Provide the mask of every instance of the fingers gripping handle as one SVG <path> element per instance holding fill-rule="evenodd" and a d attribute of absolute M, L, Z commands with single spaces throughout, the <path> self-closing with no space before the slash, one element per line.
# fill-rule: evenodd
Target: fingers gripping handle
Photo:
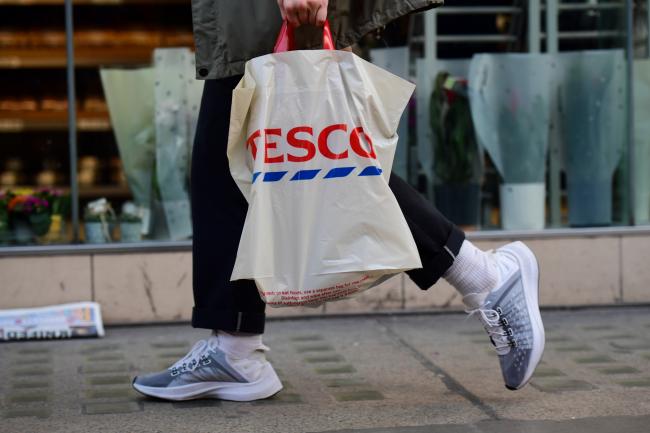
<path fill-rule="evenodd" d="M 290 51 L 295 49 L 294 32 L 294 28 L 285 20 L 283 23 L 274 48 L 274 53 Z M 329 50 L 333 50 L 335 49 L 329 23 L 330 22 L 326 21 L 323 27 L 323 49 Z"/>

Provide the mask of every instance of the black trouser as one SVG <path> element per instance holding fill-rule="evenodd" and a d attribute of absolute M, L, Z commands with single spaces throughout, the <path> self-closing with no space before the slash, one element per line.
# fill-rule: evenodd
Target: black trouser
<path fill-rule="evenodd" d="M 193 285 L 195 306 L 193 310 L 192 327 L 258 333 L 263 333 L 265 321 L 265 307 L 252 280 L 229 281 L 232 271 L 247 210 L 247 203 L 230 174 L 226 153 L 232 92 L 241 77 L 237 76 L 224 79 L 206 81 L 202 99 L 192 158 L 191 183 L 193 226 Z M 429 289 L 454 262 L 450 252 L 456 256 L 464 239 L 464 234 L 443 216 L 415 190 L 399 177 L 392 175 L 389 184 L 399 204 L 414 238 L 424 268 L 406 272 L 421 289 Z"/>

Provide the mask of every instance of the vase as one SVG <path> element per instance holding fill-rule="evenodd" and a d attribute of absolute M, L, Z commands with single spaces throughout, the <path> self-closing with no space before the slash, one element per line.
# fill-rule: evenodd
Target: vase
<path fill-rule="evenodd" d="M 30 224 L 33 231 L 36 236 L 41 236 L 45 235 L 48 231 L 50 227 L 51 221 L 51 216 L 47 213 L 44 212 L 40 213 L 30 214 L 28 217 L 29 224 Z"/>
<path fill-rule="evenodd" d="M 64 241 L 65 227 L 65 222 L 62 215 L 58 214 L 53 214 L 51 217 L 51 223 L 49 229 L 47 233 L 42 240 L 48 243 L 60 243 Z"/>
<path fill-rule="evenodd" d="M 569 209 L 569 224 L 573 227 L 600 226 L 609 226 L 612 222 L 612 192 L 611 179 L 594 179 L 587 181 L 576 181 L 569 176 L 567 183 L 567 192 L 570 199 L 568 203 Z"/>
<path fill-rule="evenodd" d="M 137 242 L 141 241 L 142 222 L 120 222 L 120 242 Z"/>
<path fill-rule="evenodd" d="M 87 222 L 84 224 L 85 230 L 85 243 L 95 243 L 99 244 L 104 243 L 111 242 L 111 223 L 93 222 Z"/>
<path fill-rule="evenodd" d="M 29 221 L 26 217 L 20 216 L 13 216 L 12 219 L 12 236 L 15 243 L 20 245 L 24 245 L 29 244 L 34 242 L 36 237 L 31 225 Z"/>
<path fill-rule="evenodd" d="M 500 185 L 501 224 L 503 229 L 508 230 L 543 230 L 545 223 L 545 184 L 543 183 L 508 183 Z"/>
<path fill-rule="evenodd" d="M 462 226 L 477 226 L 480 222 L 480 185 L 476 183 L 451 184 L 441 184 L 435 186 L 435 200 L 436 208 L 451 221 L 456 224 Z"/>

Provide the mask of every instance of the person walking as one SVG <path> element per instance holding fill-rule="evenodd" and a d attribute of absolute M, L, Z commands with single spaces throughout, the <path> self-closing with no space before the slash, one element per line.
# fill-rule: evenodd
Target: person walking
<path fill-rule="evenodd" d="M 441 0 L 361 0 L 357 1 L 299 0 L 245 0 L 230 2 L 222 0 L 191 0 L 196 48 L 197 77 L 205 80 L 192 157 L 191 186 L 193 228 L 193 290 L 195 306 L 192 315 L 192 327 L 212 330 L 209 337 L 196 343 L 187 355 L 164 371 L 136 376 L 133 381 L 133 387 L 144 395 L 171 400 L 206 398 L 247 401 L 267 398 L 282 390 L 282 384 L 264 353 L 269 350 L 262 342 L 265 325 L 265 306 L 253 280 L 230 281 L 248 205 L 230 174 L 226 153 L 232 92 L 241 78 L 246 60 L 270 53 L 283 20 L 296 28 L 296 40 L 304 48 L 315 48 L 322 42 L 322 26 L 328 18 L 337 49 L 347 49 L 366 34 L 382 27 L 394 19 L 441 5 Z M 427 290 L 443 277 L 460 293 L 468 313 L 477 317 L 484 327 L 497 355 L 505 386 L 512 390 L 521 389 L 530 379 L 544 351 L 544 330 L 538 306 L 538 263 L 532 251 L 519 241 L 492 251 L 482 251 L 465 238 L 464 233 L 441 214 L 414 189 L 393 173 L 389 183 L 414 238 L 423 267 L 406 272 L 419 288 Z"/>

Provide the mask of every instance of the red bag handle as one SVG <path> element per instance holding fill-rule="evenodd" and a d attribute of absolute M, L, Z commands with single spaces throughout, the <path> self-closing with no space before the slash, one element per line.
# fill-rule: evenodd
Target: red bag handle
<path fill-rule="evenodd" d="M 284 52 L 293 50 L 295 46 L 294 35 L 294 28 L 285 20 L 283 23 L 274 48 L 274 53 Z M 333 50 L 335 49 L 331 32 L 328 19 L 326 20 L 323 27 L 323 49 L 328 50 Z"/>

